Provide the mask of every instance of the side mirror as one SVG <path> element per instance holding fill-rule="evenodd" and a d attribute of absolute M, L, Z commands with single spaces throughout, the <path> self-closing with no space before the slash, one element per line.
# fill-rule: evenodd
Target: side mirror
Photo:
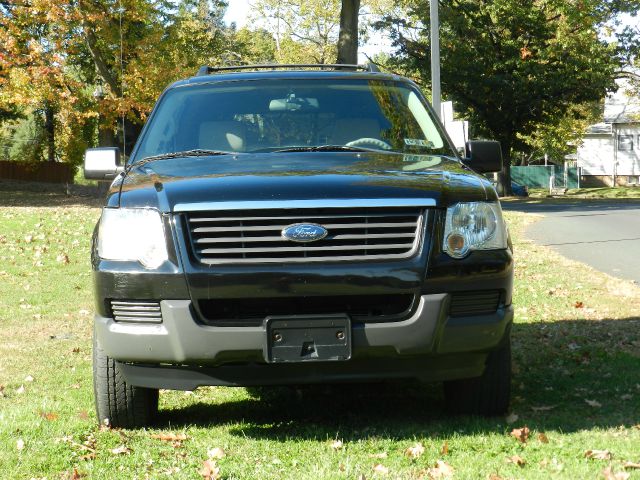
<path fill-rule="evenodd" d="M 125 169 L 120 165 L 120 152 L 118 147 L 104 147 L 102 148 L 92 148 L 86 150 L 84 158 L 84 175 L 86 179 L 99 180 L 112 180 Z"/>
<path fill-rule="evenodd" d="M 488 173 L 500 171 L 502 168 L 502 155 L 500 143 L 497 141 L 468 141 L 465 148 L 466 158 L 463 162 L 475 171 L 479 173 Z"/>

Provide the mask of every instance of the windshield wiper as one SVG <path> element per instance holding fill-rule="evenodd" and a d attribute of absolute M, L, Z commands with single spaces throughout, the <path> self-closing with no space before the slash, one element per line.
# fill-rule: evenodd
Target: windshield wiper
<path fill-rule="evenodd" d="M 377 151 L 379 150 L 359 147 L 354 147 L 343 145 L 322 145 L 318 146 L 301 146 L 289 147 L 281 149 L 273 150 L 272 153 L 289 152 L 320 152 L 324 151 L 329 152 L 345 151 L 352 152 L 366 152 Z"/>
<path fill-rule="evenodd" d="M 196 149 L 174 152 L 162 154 L 146 157 L 142 160 L 135 163 L 146 163 L 151 161 L 184 157 L 216 156 L 221 155 L 235 155 L 235 152 L 224 151 L 218 150 Z"/>

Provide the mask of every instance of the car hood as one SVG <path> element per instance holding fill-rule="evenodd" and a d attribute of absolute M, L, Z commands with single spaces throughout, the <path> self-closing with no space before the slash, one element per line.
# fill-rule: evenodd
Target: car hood
<path fill-rule="evenodd" d="M 139 162 L 127 169 L 126 173 L 114 181 L 107 202 L 108 206 L 157 208 L 164 212 L 207 209 L 207 204 L 225 202 L 241 202 L 364 199 L 432 199 L 435 205 L 444 207 L 459 201 L 494 200 L 497 196 L 487 179 L 476 174 L 455 160 L 443 156 L 409 155 L 386 153 L 282 152 L 284 153 L 242 154 L 207 157 L 186 157 Z"/>

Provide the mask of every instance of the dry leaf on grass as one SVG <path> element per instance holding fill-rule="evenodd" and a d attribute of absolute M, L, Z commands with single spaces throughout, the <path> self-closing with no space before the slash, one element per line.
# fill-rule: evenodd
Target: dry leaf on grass
<path fill-rule="evenodd" d="M 523 466 L 527 463 L 526 462 L 523 458 L 518 455 L 513 455 L 507 459 L 509 462 L 514 464 L 520 467 L 525 467 Z"/>
<path fill-rule="evenodd" d="M 341 440 L 335 439 L 337 440 L 333 440 L 330 444 L 330 447 L 334 450 L 339 450 L 343 448 L 343 443 Z"/>
<path fill-rule="evenodd" d="M 574 303 L 574 307 L 578 309 L 584 308 L 584 303 L 581 301 L 577 301 Z"/>
<path fill-rule="evenodd" d="M 404 453 L 406 456 L 412 459 L 416 459 L 418 458 L 424 453 L 425 449 L 421 442 L 419 442 L 414 445 L 410 447 L 407 448 Z"/>
<path fill-rule="evenodd" d="M 492 473 L 487 476 L 487 480 L 504 480 L 500 476 L 494 473 Z"/>
<path fill-rule="evenodd" d="M 52 412 L 41 412 L 40 415 L 43 418 L 48 421 L 52 421 L 57 419 L 58 417 L 58 415 L 56 413 Z"/>
<path fill-rule="evenodd" d="M 371 454 L 369 456 L 370 458 L 383 459 L 387 458 L 388 456 L 387 452 L 379 452 L 381 453 Z"/>
<path fill-rule="evenodd" d="M 549 443 L 549 440 L 545 433 L 541 433 L 543 432 L 539 433 L 538 433 L 537 437 L 540 442 L 545 444 Z"/>
<path fill-rule="evenodd" d="M 115 455 L 128 455 L 132 452 L 131 451 L 126 445 L 122 445 L 111 450 L 111 453 Z"/>
<path fill-rule="evenodd" d="M 639 463 L 627 461 L 623 463 L 623 468 L 628 469 L 640 469 L 640 463 Z"/>
<path fill-rule="evenodd" d="M 219 480 L 221 477 L 220 473 L 220 469 L 214 460 L 206 460 L 203 462 L 203 466 L 199 473 L 205 480 Z"/>
<path fill-rule="evenodd" d="M 442 446 L 440 451 L 441 455 L 448 455 L 449 453 L 449 447 L 447 441 L 445 441 Z"/>
<path fill-rule="evenodd" d="M 630 475 L 628 472 L 614 472 L 611 467 L 612 466 L 610 466 L 606 468 L 601 472 L 605 480 L 625 480 L 629 479 Z"/>
<path fill-rule="evenodd" d="M 547 405 L 543 405 L 538 407 L 532 406 L 531 408 L 534 412 L 538 412 L 549 411 L 557 407 L 555 406 L 557 405 L 545 406 Z"/>
<path fill-rule="evenodd" d="M 510 434 L 512 436 L 518 440 L 519 442 L 524 443 L 528 440 L 530 431 L 526 425 L 524 427 L 520 428 L 513 429 Z"/>
<path fill-rule="evenodd" d="M 435 467 L 427 469 L 427 474 L 430 479 L 435 479 L 448 478 L 452 477 L 454 473 L 454 469 L 449 464 L 439 459 L 436 463 Z"/>
<path fill-rule="evenodd" d="M 154 434 L 150 435 L 151 438 L 156 439 L 163 441 L 170 442 L 176 442 L 176 441 L 180 442 L 186 440 L 187 436 L 184 434 L 177 434 L 171 432 L 167 433 Z"/>
<path fill-rule="evenodd" d="M 21 394 L 25 393 L 25 389 L 24 385 L 21 385 L 20 387 L 15 390 L 16 395 L 17 394 Z"/>
<path fill-rule="evenodd" d="M 387 475 L 389 473 L 389 469 L 388 468 L 381 464 L 376 464 L 373 468 L 374 472 L 379 473 L 383 475 Z"/>
<path fill-rule="evenodd" d="M 209 459 L 220 459 L 224 458 L 226 454 L 224 450 L 222 448 L 216 447 L 212 449 L 209 449 L 207 452 Z"/>
<path fill-rule="evenodd" d="M 34 381 L 34 377 L 30 376 L 32 375 L 27 375 L 24 380 L 26 382 L 32 382 Z"/>
<path fill-rule="evenodd" d="M 23 450 L 25 446 L 25 442 L 21 439 L 18 439 L 16 442 L 16 449 L 19 451 Z"/>
<path fill-rule="evenodd" d="M 602 407 L 602 404 L 595 400 L 593 400 L 585 399 L 584 401 L 590 406 L 595 408 L 599 408 Z"/>
<path fill-rule="evenodd" d="M 606 450 L 589 450 L 585 451 L 584 456 L 589 459 L 604 460 L 611 460 L 612 456 L 610 451 Z"/>

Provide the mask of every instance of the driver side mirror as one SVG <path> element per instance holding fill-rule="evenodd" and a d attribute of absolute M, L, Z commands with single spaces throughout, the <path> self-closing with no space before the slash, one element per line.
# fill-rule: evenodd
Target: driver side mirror
<path fill-rule="evenodd" d="M 464 163 L 478 173 L 488 173 L 497 172 L 502 169 L 502 155 L 500 143 L 497 141 L 466 141 L 465 151 L 466 157 L 463 161 Z"/>
<path fill-rule="evenodd" d="M 124 166 L 120 166 L 120 150 L 116 147 L 103 147 L 87 149 L 84 158 L 84 175 L 86 179 L 99 180 L 112 180 L 120 173 L 124 170 Z"/>

